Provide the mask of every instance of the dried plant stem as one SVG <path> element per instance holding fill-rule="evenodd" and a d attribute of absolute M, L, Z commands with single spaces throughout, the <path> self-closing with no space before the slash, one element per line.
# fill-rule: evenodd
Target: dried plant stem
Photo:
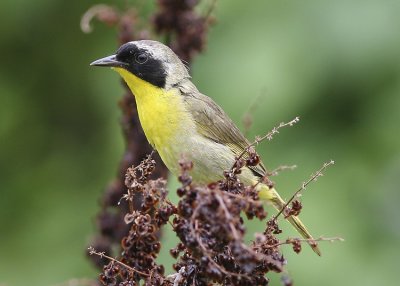
<path fill-rule="evenodd" d="M 92 247 L 90 247 L 88 248 L 90 256 L 91 255 L 96 255 L 100 257 L 100 258 L 104 258 L 103 257 L 125 268 L 131 272 L 134 272 L 146 277 L 149 277 L 150 275 L 146 273 L 140 271 L 118 260 L 112 257 L 106 255 L 106 254 L 102 252 L 98 252 Z"/>
<path fill-rule="evenodd" d="M 332 237 L 328 238 L 322 237 L 318 237 L 320 238 L 312 239 L 308 239 L 292 238 L 294 239 L 289 238 L 284 241 L 279 241 L 281 242 L 271 245 L 267 246 L 267 248 L 274 248 L 279 246 L 284 245 L 292 244 L 293 241 L 303 242 L 307 242 L 309 243 L 325 241 L 329 242 L 333 242 L 338 241 L 343 242 L 344 240 L 343 238 L 339 237 Z"/>
<path fill-rule="evenodd" d="M 334 164 L 334 162 L 332 159 L 330 162 L 326 163 L 324 163 L 322 167 L 314 174 L 312 174 L 308 181 L 304 182 L 303 183 L 302 185 L 292 196 L 285 204 L 279 212 L 275 215 L 274 220 L 276 220 L 283 212 L 286 208 L 301 192 L 305 190 L 308 185 L 312 182 L 317 180 L 319 177 L 323 176 L 323 173 L 327 167 Z"/>
<path fill-rule="evenodd" d="M 91 26 L 91 22 L 94 18 L 98 18 L 105 22 L 107 22 L 111 24 L 110 21 L 114 24 L 118 21 L 119 16 L 117 11 L 112 7 L 104 4 L 98 4 L 89 8 L 84 14 L 81 19 L 80 26 L 81 30 L 85 33 L 90 33 L 94 30 Z"/>
<path fill-rule="evenodd" d="M 254 141 L 247 146 L 236 158 L 235 163 L 239 160 L 248 152 L 252 149 L 251 148 L 257 145 L 266 139 L 270 141 L 271 140 L 272 140 L 274 135 L 278 133 L 279 133 L 279 129 L 284 128 L 282 127 L 292 126 L 297 123 L 298 123 L 300 119 L 299 117 L 295 117 L 294 119 L 288 122 L 282 122 L 277 126 L 276 126 L 269 132 L 263 136 L 259 137 L 256 137 L 255 141 Z M 231 168 L 231 173 L 235 167 L 236 163 Z"/>
<path fill-rule="evenodd" d="M 270 176 L 277 176 L 280 172 L 288 170 L 293 170 L 298 167 L 296 166 L 298 165 L 293 165 L 289 166 L 285 165 L 281 165 L 283 166 L 280 166 L 271 171 L 267 172 L 267 177 Z"/>
<path fill-rule="evenodd" d="M 232 197 L 236 199 L 243 200 L 244 200 L 249 203 L 257 203 L 261 202 L 259 200 L 255 200 L 249 197 L 244 197 L 240 194 L 229 193 L 227 192 L 226 191 L 226 195 Z"/>
<path fill-rule="evenodd" d="M 232 235 L 235 240 L 239 240 L 240 238 L 238 234 L 236 229 L 232 223 L 232 216 L 228 210 L 222 198 L 219 194 L 215 194 L 215 196 L 219 203 L 224 213 L 226 218 L 229 223 L 229 226 L 232 233 Z"/>

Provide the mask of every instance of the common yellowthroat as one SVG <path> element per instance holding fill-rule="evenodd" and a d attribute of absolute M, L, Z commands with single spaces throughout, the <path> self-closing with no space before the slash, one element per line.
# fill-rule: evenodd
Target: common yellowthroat
<path fill-rule="evenodd" d="M 140 122 L 147 138 L 150 143 L 158 152 L 168 169 L 175 175 L 179 175 L 179 167 L 178 162 L 183 156 L 195 163 L 191 174 L 194 182 L 198 184 L 206 184 L 217 181 L 223 178 L 223 172 L 230 169 L 234 163 L 236 157 L 250 144 L 234 123 L 216 103 L 209 97 L 200 93 L 193 83 L 186 67 L 174 52 L 168 47 L 157 41 L 142 40 L 129 42 L 122 45 L 115 54 L 92 62 L 91 65 L 96 66 L 110 67 L 121 75 L 135 96 Z M 257 185 L 257 189 L 261 198 L 271 202 L 276 209 L 280 210 L 284 207 L 285 203 L 275 189 L 258 182 L 267 172 L 262 162 L 254 167 L 243 167 L 239 179 L 246 185 Z M 291 216 L 286 218 L 304 238 L 312 240 L 312 236 L 297 216 Z M 317 254 L 321 255 L 320 251 L 316 245 L 310 245 Z"/>

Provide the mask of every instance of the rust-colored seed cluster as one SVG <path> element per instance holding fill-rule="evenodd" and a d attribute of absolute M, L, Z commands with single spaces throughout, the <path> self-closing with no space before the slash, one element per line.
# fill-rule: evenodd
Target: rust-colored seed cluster
<path fill-rule="evenodd" d="M 166 199 L 167 192 L 165 187 L 166 181 L 161 179 L 153 180 L 149 179 L 155 167 L 155 161 L 149 156 L 136 167 L 129 167 L 126 173 L 125 184 L 127 188 L 127 193 L 123 195 L 122 199 L 128 201 L 129 206 L 129 212 L 125 214 L 124 223 L 130 227 L 128 235 L 122 238 L 121 244 L 122 250 L 120 261 L 123 265 L 129 266 L 132 268 L 122 267 L 113 261 L 104 267 L 103 272 L 100 276 L 100 281 L 105 285 L 140 285 L 137 283 L 145 277 L 145 285 L 158 285 L 164 275 L 164 267 L 156 263 L 155 260 L 161 248 L 158 233 L 160 227 L 168 222 L 170 216 L 178 210 L 170 203 Z M 140 207 L 132 206 L 138 193 L 141 197 L 141 203 Z"/>
<path fill-rule="evenodd" d="M 287 218 L 291 216 L 298 216 L 300 213 L 302 209 L 302 205 L 300 201 L 299 200 L 295 200 L 291 202 L 291 206 L 286 208 L 284 212 L 285 218 Z"/>
<path fill-rule="evenodd" d="M 199 0 L 158 0 L 158 4 L 160 8 L 153 18 L 154 26 L 157 32 L 167 34 L 170 38 L 168 44 L 181 59 L 187 62 L 190 62 L 196 54 L 203 50 L 206 42 L 206 37 L 210 20 L 209 15 L 199 15 L 194 8 L 198 4 Z"/>
<path fill-rule="evenodd" d="M 130 227 L 129 234 L 122 239 L 122 252 L 118 260 L 111 260 L 100 275 L 100 281 L 105 285 L 169 285 L 180 286 L 191 285 L 206 286 L 215 283 L 228 286 L 268 285 L 268 279 L 265 275 L 270 271 L 281 272 L 286 262 L 280 251 L 280 244 L 291 244 L 295 252 L 301 251 L 301 240 L 291 239 L 281 242 L 274 236 L 281 232 L 274 217 L 269 220 L 263 233 L 258 233 L 252 243 L 246 244 L 244 240 L 246 230 L 241 214 L 245 214 L 249 218 L 265 219 L 267 215 L 254 189 L 250 187 L 246 187 L 236 178 L 240 170 L 235 168 L 225 173 L 225 179 L 206 186 L 194 186 L 189 172 L 195 167 L 191 162 L 180 161 L 181 174 L 178 178 L 181 184 L 177 191 L 180 198 L 177 207 L 168 200 L 165 180 L 150 180 L 151 173 L 155 170 L 155 161 L 149 156 L 137 166 L 129 168 L 126 174 L 125 182 L 128 192 L 121 197 L 131 205 L 135 196 L 140 194 L 142 203 L 138 208 L 130 208 L 124 218 L 124 223 Z M 167 222 L 172 222 L 173 229 L 180 241 L 176 247 L 170 250 L 171 258 L 176 260 L 172 267 L 177 273 L 170 275 L 165 275 L 163 266 L 157 264 L 155 260 L 161 249 L 158 233 Z M 237 166 L 243 166 L 249 163 L 247 159 L 238 159 Z M 289 286 L 290 279 L 284 278 Z"/>

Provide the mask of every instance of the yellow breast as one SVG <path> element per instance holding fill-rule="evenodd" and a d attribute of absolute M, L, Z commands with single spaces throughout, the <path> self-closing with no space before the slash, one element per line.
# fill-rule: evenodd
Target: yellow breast
<path fill-rule="evenodd" d="M 192 122 L 185 108 L 179 91 L 173 89 L 168 91 L 155 86 L 141 79 L 124 69 L 118 68 L 114 68 L 124 79 L 135 96 L 140 120 L 142 127 L 149 142 L 159 151 L 172 144 L 178 134 L 183 133 L 186 126 Z"/>

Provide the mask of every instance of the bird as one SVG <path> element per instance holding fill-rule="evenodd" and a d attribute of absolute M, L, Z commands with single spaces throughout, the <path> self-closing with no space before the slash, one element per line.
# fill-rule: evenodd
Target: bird
<path fill-rule="evenodd" d="M 149 40 L 140 40 L 128 42 L 120 46 L 116 53 L 92 62 L 90 66 L 109 67 L 118 73 L 123 79 L 135 97 L 139 119 L 147 139 L 160 156 L 162 160 L 172 174 L 178 176 L 180 172 L 179 160 L 183 157 L 195 164 L 191 174 L 193 182 L 197 184 L 207 184 L 223 179 L 223 173 L 231 168 L 237 158 L 250 144 L 240 130 L 224 111 L 209 97 L 201 93 L 193 83 L 187 67 L 169 47 L 157 41 Z M 280 212 L 285 206 L 285 202 L 278 193 L 275 188 L 260 181 L 266 174 L 265 165 L 261 162 L 255 166 L 244 166 L 238 176 L 241 182 L 246 185 L 255 185 L 261 199 L 268 201 Z M 290 216 L 286 218 L 300 234 L 304 238 L 310 242 L 314 239 L 305 226 L 297 216 Z M 319 248 L 315 243 L 309 243 L 314 252 L 321 256 Z"/>

